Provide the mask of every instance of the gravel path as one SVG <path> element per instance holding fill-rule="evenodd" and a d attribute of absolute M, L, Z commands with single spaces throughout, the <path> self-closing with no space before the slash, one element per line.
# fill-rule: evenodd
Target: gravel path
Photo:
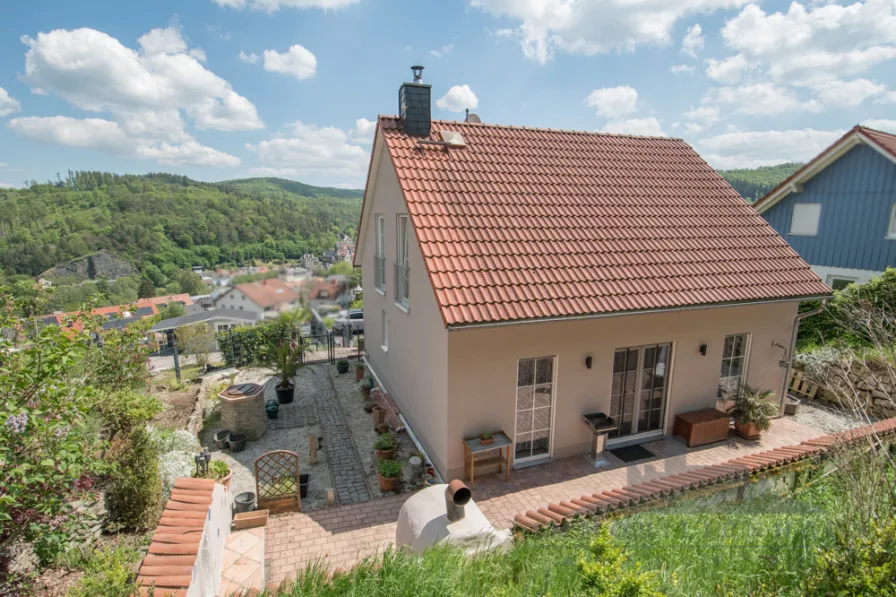
<path fill-rule="evenodd" d="M 256 492 L 254 462 L 256 458 L 271 450 L 291 450 L 300 456 L 300 473 L 311 473 L 307 498 L 302 500 L 302 510 L 313 510 L 327 507 L 327 490 L 334 487 L 331 477 L 326 446 L 318 452 L 318 463 L 312 466 L 308 461 L 308 437 L 322 436 L 322 431 L 314 416 L 304 417 L 296 415 L 296 411 L 314 412 L 316 408 L 315 394 L 319 391 L 319 381 L 310 367 L 300 371 L 296 378 L 296 399 L 291 405 L 281 405 L 280 415 L 292 411 L 292 419 L 311 419 L 314 424 L 283 429 L 269 429 L 260 440 L 247 442 L 246 448 L 240 453 L 216 450 L 213 439 L 214 433 L 223 429 L 220 421 L 204 429 L 200 436 L 201 445 L 208 447 L 212 454 L 212 460 L 224 460 L 233 471 L 232 488 L 235 494 L 247 491 Z M 271 372 L 263 369 L 244 369 L 237 373 L 234 383 L 244 383 L 253 382 L 265 385 L 265 400 L 276 399 L 275 382 L 271 381 Z"/>
<path fill-rule="evenodd" d="M 851 413 L 815 400 L 811 401 L 803 400 L 800 405 L 798 413 L 792 417 L 795 422 L 824 432 L 829 434 L 861 426 L 866 424 Z"/>
<path fill-rule="evenodd" d="M 353 441 L 360 457 L 370 490 L 374 498 L 394 494 L 390 492 L 380 492 L 376 467 L 377 459 L 373 446 L 377 434 L 374 428 L 372 415 L 364 411 L 364 401 L 362 393 L 356 387 L 354 368 L 350 368 L 349 373 L 338 375 L 335 366 L 330 366 L 329 371 L 342 411 L 347 421 Z M 411 455 L 416 454 L 416 448 L 407 433 L 394 434 L 400 445 L 395 458 L 405 466 Z M 405 491 L 423 485 L 417 479 L 414 483 L 403 483 Z"/>

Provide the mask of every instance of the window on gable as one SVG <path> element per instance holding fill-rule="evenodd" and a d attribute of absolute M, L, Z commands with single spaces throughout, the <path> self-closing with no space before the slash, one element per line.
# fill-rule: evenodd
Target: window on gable
<path fill-rule="evenodd" d="M 801 203 L 793 205 L 793 210 L 790 231 L 791 235 L 813 236 L 817 235 L 819 226 L 822 205 L 818 203 Z"/>
<path fill-rule="evenodd" d="M 838 276 L 836 275 L 827 275 L 826 283 L 834 290 L 839 291 L 844 289 L 848 286 L 857 282 L 858 278 Z"/>
<path fill-rule="evenodd" d="M 385 293 L 385 271 L 386 267 L 385 260 L 385 218 L 382 214 L 377 214 L 375 219 L 376 231 L 376 249 L 374 258 L 375 262 L 374 274 L 375 280 L 375 288 L 382 293 Z"/>
<path fill-rule="evenodd" d="M 888 231 L 887 238 L 892 239 L 896 239 L 896 204 L 895 203 L 891 209 L 889 222 L 888 227 Z"/>
<path fill-rule="evenodd" d="M 397 259 L 395 263 L 395 302 L 405 309 L 409 309 L 409 223 L 407 214 L 402 214 L 397 216 Z"/>

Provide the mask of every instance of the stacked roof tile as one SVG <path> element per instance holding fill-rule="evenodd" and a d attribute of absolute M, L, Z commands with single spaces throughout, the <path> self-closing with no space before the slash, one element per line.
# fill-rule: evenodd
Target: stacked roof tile
<path fill-rule="evenodd" d="M 826 295 L 831 292 L 785 242 L 684 140 L 643 137 L 434 121 L 430 140 L 442 141 L 441 130 L 461 133 L 466 145 L 462 147 L 418 143 L 422 139 L 405 135 L 398 118 L 381 116 L 379 122 L 446 326 L 521 320 L 527 320 Z"/>

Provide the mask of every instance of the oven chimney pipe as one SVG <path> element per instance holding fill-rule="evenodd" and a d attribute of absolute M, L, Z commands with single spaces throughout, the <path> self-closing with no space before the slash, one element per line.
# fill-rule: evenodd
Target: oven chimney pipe
<path fill-rule="evenodd" d="M 472 496 L 471 491 L 461 480 L 455 479 L 449 483 L 445 491 L 447 519 L 451 522 L 455 522 L 465 518 L 464 506 L 470 502 Z"/>

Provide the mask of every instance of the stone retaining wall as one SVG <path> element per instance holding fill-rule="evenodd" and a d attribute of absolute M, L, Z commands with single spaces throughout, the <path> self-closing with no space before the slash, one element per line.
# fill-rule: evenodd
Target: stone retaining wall
<path fill-rule="evenodd" d="M 794 364 L 794 369 L 803 372 L 807 379 L 818 385 L 817 399 L 843 407 L 839 396 L 849 396 L 858 395 L 871 415 L 875 417 L 884 418 L 896 417 L 896 381 L 891 374 L 891 370 L 883 364 L 869 360 L 857 366 L 850 366 L 849 362 L 842 360 L 834 353 L 828 354 L 797 355 Z"/>

